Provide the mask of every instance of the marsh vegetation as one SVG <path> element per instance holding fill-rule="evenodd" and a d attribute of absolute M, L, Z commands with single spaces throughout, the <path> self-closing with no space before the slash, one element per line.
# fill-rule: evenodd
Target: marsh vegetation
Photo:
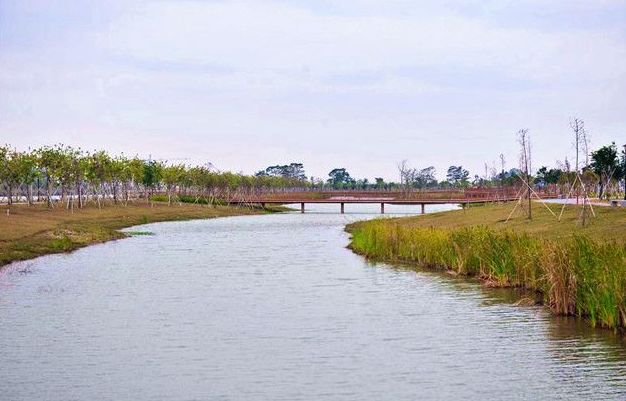
<path fill-rule="evenodd" d="M 583 228 L 579 221 L 580 207 L 567 207 L 563 219 L 559 222 L 544 208 L 536 208 L 533 221 L 519 215 L 505 223 L 511 205 L 490 205 L 426 216 L 394 219 L 380 219 L 352 224 L 347 229 L 352 235 L 351 249 L 373 259 L 413 263 L 421 267 L 449 270 L 455 274 L 479 278 L 489 286 L 502 287 L 521 287 L 538 292 L 546 305 L 556 314 L 581 316 L 589 319 L 592 325 L 624 329 L 626 323 L 626 210 L 597 208 L 597 218 Z"/>

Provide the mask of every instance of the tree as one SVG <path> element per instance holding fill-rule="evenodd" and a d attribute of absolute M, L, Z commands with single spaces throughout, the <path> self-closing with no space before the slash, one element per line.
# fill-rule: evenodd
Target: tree
<path fill-rule="evenodd" d="M 81 189 L 89 162 L 80 149 L 75 149 L 69 146 L 58 145 L 57 150 L 58 163 L 55 174 L 61 187 L 61 199 L 63 203 L 67 197 L 67 208 L 73 207 L 73 197 L 71 193 L 71 188 L 74 187 L 79 201 L 79 207 L 82 207 L 82 194 Z"/>
<path fill-rule="evenodd" d="M 104 188 L 105 184 L 110 183 L 113 179 L 112 168 L 113 162 L 110 156 L 105 151 L 99 151 L 86 156 L 86 166 L 85 177 L 91 186 L 99 208 L 101 205 L 100 196 L 104 201 L 105 197 L 106 189 Z"/>
<path fill-rule="evenodd" d="M 545 166 L 543 166 L 537 171 L 536 176 L 536 181 L 538 185 L 543 186 L 553 185 L 558 184 L 560 180 L 562 175 L 563 175 L 563 171 L 557 168 L 553 168 L 549 169 Z"/>
<path fill-rule="evenodd" d="M 259 171 L 255 176 L 271 176 L 280 177 L 297 180 L 306 180 L 305 170 L 302 163 L 291 163 L 288 165 L 279 165 L 271 166 L 267 167 L 264 171 Z"/>
<path fill-rule="evenodd" d="M 400 177 L 400 187 L 406 192 L 408 189 L 409 183 L 412 179 L 411 178 L 412 173 L 414 170 L 409 168 L 407 164 L 407 160 L 401 160 L 403 161 L 399 162 L 397 166 Z"/>
<path fill-rule="evenodd" d="M 132 160 L 127 159 L 123 154 L 115 159 L 117 175 L 121 183 L 122 187 L 124 205 L 127 205 L 130 197 L 129 191 L 133 181 Z"/>
<path fill-rule="evenodd" d="M 287 170 L 287 174 L 288 172 L 287 178 L 289 178 L 297 180 L 306 180 L 306 176 L 304 168 L 302 163 L 291 163 Z"/>
<path fill-rule="evenodd" d="M 39 175 L 39 171 L 37 170 L 36 157 L 32 153 L 20 152 L 15 152 L 13 157 L 16 157 L 16 163 L 17 173 L 20 183 L 26 186 L 27 190 L 26 195 L 27 201 L 29 205 L 33 206 L 32 186 Z"/>
<path fill-rule="evenodd" d="M 110 167 L 111 187 L 113 198 L 114 203 L 117 204 L 118 202 L 118 197 L 119 187 L 121 184 L 124 195 L 124 202 L 126 205 L 127 195 L 127 187 L 126 182 L 130 180 L 130 175 L 127 167 L 128 161 L 122 154 L 122 156 L 112 157 L 110 160 Z"/>
<path fill-rule="evenodd" d="M 343 188 L 347 186 L 354 185 L 355 181 L 350 175 L 345 168 L 335 168 L 329 173 L 329 177 L 328 182 L 333 188 L 338 189 Z"/>
<path fill-rule="evenodd" d="M 415 172 L 413 179 L 413 186 L 420 189 L 433 187 L 437 185 L 437 181 L 435 177 L 436 169 L 432 166 L 430 166 Z"/>
<path fill-rule="evenodd" d="M 7 182 L 7 178 L 9 171 L 8 161 L 9 157 L 9 146 L 0 146 L 0 184 Z M 8 203 L 11 204 L 11 198 L 9 193 L 8 195 L 8 187 L 7 189 L 8 198 Z"/>
<path fill-rule="evenodd" d="M 474 187 L 479 187 L 483 185 L 484 183 L 484 179 L 482 178 L 477 174 L 475 174 L 473 179 L 472 184 Z"/>
<path fill-rule="evenodd" d="M 536 177 L 536 183 L 540 186 L 544 186 L 548 185 L 546 177 L 548 173 L 548 169 L 546 166 L 542 166 L 537 170 Z"/>
<path fill-rule="evenodd" d="M 451 186 L 456 187 L 467 187 L 469 184 L 469 171 L 465 170 L 462 166 L 455 166 L 453 165 L 448 168 L 446 176 L 447 180 Z"/>
<path fill-rule="evenodd" d="M 581 170 L 580 161 L 580 155 L 581 151 L 585 160 L 583 167 L 589 165 L 589 154 L 588 150 L 589 142 L 585 128 L 585 124 L 583 120 L 575 118 L 570 121 L 570 126 L 574 135 L 574 139 L 573 143 L 576 152 L 575 161 L 575 170 L 574 181 L 571 188 L 576 190 L 577 205 L 579 201 L 580 190 L 584 184 L 580 181 L 579 174 Z M 583 226 L 586 216 L 586 211 L 585 204 L 583 204 Z M 577 181 L 581 186 L 575 186 Z M 585 198 L 584 202 L 586 202 L 586 190 L 585 193 Z"/>
<path fill-rule="evenodd" d="M 589 140 L 586 132 L 584 120 L 577 118 L 575 118 L 570 121 L 570 126 L 574 134 L 574 145 L 576 153 L 575 166 L 575 171 L 578 173 L 581 167 L 580 164 L 580 156 L 581 152 L 585 159 L 584 166 L 589 165 L 589 154 L 588 150 L 589 144 Z"/>
<path fill-rule="evenodd" d="M 144 186 L 146 193 L 146 200 L 149 200 L 148 191 L 151 195 L 155 188 L 161 180 L 162 176 L 162 168 L 161 164 L 153 160 L 143 161 L 143 172 L 141 182 Z"/>
<path fill-rule="evenodd" d="M 624 200 L 626 200 L 626 145 L 625 143 L 623 151 L 621 153 L 622 157 L 622 161 L 620 165 L 621 167 L 621 178 L 623 179 L 624 183 Z"/>
<path fill-rule="evenodd" d="M 38 165 L 45 181 L 46 201 L 48 208 L 52 207 L 51 195 L 52 188 L 57 182 L 57 176 L 61 168 L 62 153 L 59 145 L 55 146 L 45 146 L 35 151 Z"/>
<path fill-rule="evenodd" d="M 182 180 L 185 175 L 185 166 L 181 164 L 177 165 L 169 166 L 162 167 L 162 180 L 166 188 L 167 195 L 168 199 L 168 205 L 171 205 L 172 192 L 175 187 L 180 184 Z"/>
<path fill-rule="evenodd" d="M 594 173 L 598 176 L 599 182 L 599 198 L 602 199 L 604 192 L 606 186 L 614 175 L 619 169 L 619 162 L 617 148 L 614 142 L 610 145 L 604 146 L 597 150 L 591 153 L 591 167 Z"/>
<path fill-rule="evenodd" d="M 10 150 L 8 146 L 0 149 L 0 172 L 0 180 L 3 181 L 6 189 L 8 204 L 11 205 L 13 201 L 14 190 L 20 185 L 20 157 L 18 152 L 14 150 Z"/>
<path fill-rule="evenodd" d="M 518 139 L 520 147 L 520 168 L 523 173 L 523 178 L 526 183 L 526 194 L 528 202 L 528 219 L 532 220 L 532 211 L 531 182 L 532 177 L 531 176 L 532 167 L 531 158 L 531 149 L 530 138 L 528 133 L 528 129 L 520 129 L 518 132 Z"/>

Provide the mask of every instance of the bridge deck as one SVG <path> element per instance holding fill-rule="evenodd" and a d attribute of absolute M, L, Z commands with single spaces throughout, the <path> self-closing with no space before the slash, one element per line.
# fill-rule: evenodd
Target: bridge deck
<path fill-rule="evenodd" d="M 305 204 L 340 204 L 340 213 L 345 213 L 345 204 L 380 204 L 380 213 L 385 214 L 385 205 L 421 205 L 421 214 L 425 214 L 425 205 L 444 204 L 460 204 L 464 207 L 468 204 L 472 204 L 487 203 L 497 201 L 509 201 L 518 199 L 514 197 L 494 198 L 431 199 L 405 199 L 364 197 L 362 198 L 343 198 L 301 199 L 259 199 L 243 201 L 238 201 L 232 200 L 228 203 L 234 204 L 238 203 L 259 204 L 263 207 L 267 204 L 300 204 L 301 213 L 305 213 Z"/>
<path fill-rule="evenodd" d="M 508 201 L 517 200 L 517 198 L 491 199 L 478 199 L 474 198 L 464 199 L 429 199 L 419 200 L 370 198 L 368 199 L 287 199 L 266 199 L 248 200 L 244 203 L 267 204 L 295 204 L 299 203 L 310 204 L 374 204 L 406 205 L 437 204 L 464 204 L 485 203 L 497 201 Z M 231 203 L 243 203 L 239 201 L 231 201 Z"/>

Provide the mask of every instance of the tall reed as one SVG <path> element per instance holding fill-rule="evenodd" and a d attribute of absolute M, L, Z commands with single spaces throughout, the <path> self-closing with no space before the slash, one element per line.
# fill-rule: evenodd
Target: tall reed
<path fill-rule="evenodd" d="M 379 219 L 352 225 L 348 229 L 352 235 L 351 248 L 356 252 L 375 259 L 413 263 L 430 268 L 450 269 L 462 275 L 477 277 L 493 286 L 504 287 L 521 287 L 539 292 L 545 304 L 556 314 L 587 317 L 592 325 L 599 325 L 610 328 L 626 328 L 626 244 L 621 242 L 597 242 L 584 235 L 573 235 L 559 241 L 511 231 L 497 231 L 484 226 L 475 226 L 456 228 L 412 227 L 399 224 L 393 220 Z"/>

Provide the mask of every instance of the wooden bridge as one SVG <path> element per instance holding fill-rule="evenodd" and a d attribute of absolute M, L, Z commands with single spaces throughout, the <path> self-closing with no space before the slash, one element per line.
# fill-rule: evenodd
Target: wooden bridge
<path fill-rule="evenodd" d="M 505 196 L 507 197 L 487 198 L 476 198 L 472 197 L 451 199 L 402 199 L 392 198 L 356 197 L 335 197 L 315 199 L 316 198 L 304 199 L 300 197 L 288 198 L 260 198 L 243 202 L 241 201 L 230 201 L 231 204 L 241 203 L 254 204 L 264 207 L 270 204 L 280 205 L 289 204 L 300 204 L 300 209 L 301 213 L 305 213 L 305 204 L 336 204 L 340 205 L 340 213 L 345 213 L 345 204 L 380 204 L 380 213 L 385 214 L 385 205 L 420 205 L 422 214 L 424 214 L 426 205 L 457 204 L 463 207 L 469 204 L 480 204 L 498 202 L 506 202 L 519 199 L 514 196 Z"/>

